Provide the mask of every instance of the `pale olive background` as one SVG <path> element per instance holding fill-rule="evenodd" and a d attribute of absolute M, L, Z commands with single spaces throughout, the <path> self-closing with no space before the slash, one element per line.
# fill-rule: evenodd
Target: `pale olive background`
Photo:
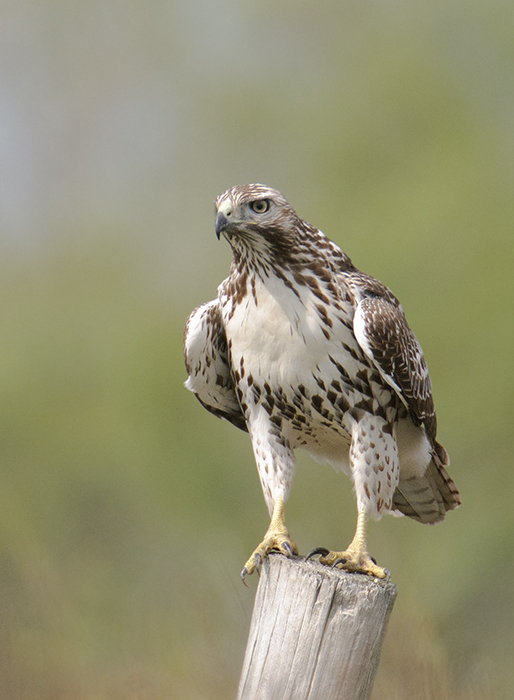
<path fill-rule="evenodd" d="M 382 279 L 399 297 L 429 361 L 439 419 L 439 437 L 451 456 L 451 473 L 462 494 L 463 506 L 435 528 L 388 516 L 370 528 L 370 549 L 400 588 L 374 690 L 374 700 L 478 700 L 513 697 L 513 546 L 512 381 L 513 269 L 512 246 L 512 33 L 510 0 L 359 0 L 174 0 L 147 2 L 100 0 L 3 0 L 0 23 L 0 698 L 11 700 L 219 700 L 235 697 L 256 584 L 243 588 L 238 573 L 268 524 L 248 436 L 207 413 L 183 387 L 182 329 L 190 309 L 213 297 L 230 264 L 230 248 L 214 236 L 212 200 L 229 186 L 258 181 L 280 189 L 302 217 L 321 228 L 349 254 L 357 266 Z M 356 514 L 350 480 L 301 456 L 287 520 L 303 554 L 318 545 L 342 549 L 352 537 Z"/>

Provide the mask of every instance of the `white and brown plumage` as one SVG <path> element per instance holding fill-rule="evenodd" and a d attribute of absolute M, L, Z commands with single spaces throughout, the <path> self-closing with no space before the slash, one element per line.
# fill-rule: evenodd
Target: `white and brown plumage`
<path fill-rule="evenodd" d="M 345 569 L 385 577 L 385 570 L 377 566 L 367 553 L 365 539 L 367 517 L 378 519 L 386 512 L 406 515 L 422 523 L 437 523 L 460 504 L 458 491 L 444 468 L 448 463 L 446 451 L 436 440 L 436 419 L 429 375 L 421 347 L 407 323 L 400 302 L 384 284 L 356 269 L 347 255 L 317 229 L 301 219 L 278 191 L 259 184 L 235 186 L 216 198 L 216 233 L 229 241 L 234 255 L 230 275 L 218 288 L 218 298 L 195 309 L 187 321 L 184 342 L 188 378 L 186 385 L 208 410 L 249 432 L 271 523 L 265 537 L 244 566 L 243 577 L 254 570 L 272 548 L 289 554 L 298 552 L 284 523 L 284 504 L 290 494 L 295 468 L 294 450 L 300 447 L 353 477 L 359 519 L 354 539 L 345 551 L 316 550 L 322 563 L 342 565 Z"/>

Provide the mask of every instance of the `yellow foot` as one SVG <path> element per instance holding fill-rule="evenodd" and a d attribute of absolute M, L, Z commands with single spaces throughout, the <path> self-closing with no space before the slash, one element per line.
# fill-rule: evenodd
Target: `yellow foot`
<path fill-rule="evenodd" d="M 369 555 L 366 551 L 353 548 L 350 546 L 346 551 L 336 552 L 331 551 L 324 548 L 318 548 L 314 550 L 307 556 L 307 560 L 316 555 L 320 555 L 319 562 L 324 565 L 341 568 L 349 572 L 363 573 L 378 578 L 385 579 L 390 577 L 390 573 L 387 569 L 377 566 L 375 561 Z"/>
<path fill-rule="evenodd" d="M 259 574 L 264 557 L 272 551 L 277 551 L 289 557 L 298 554 L 298 549 L 296 544 L 290 537 L 285 527 L 285 532 L 267 532 L 264 539 L 254 551 L 246 563 L 241 573 L 241 577 L 244 583 L 246 575 L 251 575 L 256 569 Z"/>
<path fill-rule="evenodd" d="M 254 551 L 246 563 L 241 573 L 241 577 L 244 584 L 246 575 L 251 575 L 256 569 L 259 574 L 264 557 L 272 550 L 277 551 L 289 557 L 299 553 L 297 546 L 290 536 L 284 522 L 284 504 L 283 499 L 279 498 L 275 504 L 273 514 L 270 525 L 262 542 Z"/>

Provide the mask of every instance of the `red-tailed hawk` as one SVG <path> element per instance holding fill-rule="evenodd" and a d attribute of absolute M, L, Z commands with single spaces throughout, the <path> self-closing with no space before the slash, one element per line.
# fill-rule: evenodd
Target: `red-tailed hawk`
<path fill-rule="evenodd" d="M 419 343 L 408 325 L 399 301 L 384 284 L 358 270 L 344 252 L 320 231 L 301 219 L 278 191 L 260 184 L 235 186 L 216 198 L 216 234 L 228 240 L 234 255 L 229 277 L 220 284 L 217 298 L 197 308 L 188 318 L 184 339 L 186 367 L 189 377 L 186 384 L 206 409 L 249 433 L 271 522 L 263 540 L 246 563 L 241 576 L 252 573 L 272 548 L 289 555 L 298 552 L 284 522 L 284 505 L 291 490 L 295 468 L 295 448 L 304 448 L 318 461 L 328 463 L 352 477 L 357 502 L 358 518 L 355 536 L 346 551 L 315 550 L 322 563 L 383 578 L 387 572 L 373 562 L 366 549 L 366 519 L 379 519 L 383 513 L 403 514 L 422 523 L 435 523 L 444 519 L 446 512 L 460 505 L 459 493 L 444 467 L 450 463 L 445 450 L 436 440 L 436 421 L 429 372 Z"/>

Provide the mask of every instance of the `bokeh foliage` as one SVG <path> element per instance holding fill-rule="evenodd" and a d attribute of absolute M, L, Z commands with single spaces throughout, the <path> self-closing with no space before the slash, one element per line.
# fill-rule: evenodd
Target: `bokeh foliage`
<path fill-rule="evenodd" d="M 258 181 L 280 188 L 299 212 L 340 244 L 360 268 L 382 279 L 399 296 L 427 355 L 435 388 L 441 442 L 447 447 L 464 505 L 441 526 L 424 528 L 406 519 L 385 518 L 369 533 L 372 551 L 400 588 L 373 697 L 432 700 L 504 697 L 512 687 L 513 574 L 512 367 L 513 283 L 509 76 L 512 59 L 507 2 L 268 2 L 211 1 L 34 3 L 4 2 L 0 89 L 1 186 L 0 301 L 0 696 L 15 700 L 133 698 L 221 699 L 235 696 L 256 582 L 247 591 L 238 580 L 242 564 L 265 530 L 267 517 L 247 436 L 208 414 L 183 387 L 182 328 L 190 309 L 213 296 L 231 261 L 228 247 L 214 239 L 211 201 L 235 183 Z M 303 553 L 316 546 L 345 547 L 354 531 L 355 507 L 348 479 L 301 456 L 288 513 L 289 526 Z"/>

